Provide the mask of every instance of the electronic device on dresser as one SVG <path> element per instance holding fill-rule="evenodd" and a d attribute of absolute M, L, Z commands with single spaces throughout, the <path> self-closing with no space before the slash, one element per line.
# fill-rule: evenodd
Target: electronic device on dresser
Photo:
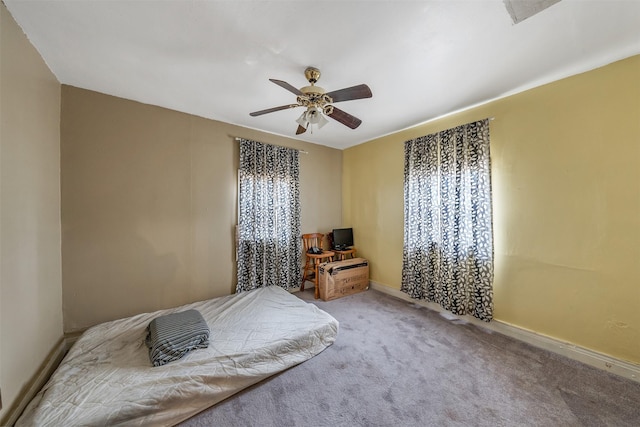
<path fill-rule="evenodd" d="M 352 228 L 342 228 L 340 229 L 333 229 L 333 247 L 335 250 L 342 251 L 349 249 L 350 247 L 354 245 L 353 240 L 353 233 Z"/>

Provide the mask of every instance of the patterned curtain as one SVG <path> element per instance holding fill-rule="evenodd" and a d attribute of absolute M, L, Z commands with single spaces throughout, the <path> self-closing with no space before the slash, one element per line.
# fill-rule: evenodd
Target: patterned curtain
<path fill-rule="evenodd" d="M 240 292 L 273 285 L 281 286 L 286 289 L 299 286 L 301 279 L 301 259 L 299 180 L 299 171 L 298 150 L 265 144 L 250 140 L 240 139 L 238 250 L 236 292 Z"/>
<path fill-rule="evenodd" d="M 402 283 L 401 290 L 416 299 L 427 299 L 458 315 L 470 314 L 484 321 L 492 320 L 493 304 L 493 244 L 489 136 L 489 120 L 482 120 L 405 142 L 404 195 L 404 237 Z"/>

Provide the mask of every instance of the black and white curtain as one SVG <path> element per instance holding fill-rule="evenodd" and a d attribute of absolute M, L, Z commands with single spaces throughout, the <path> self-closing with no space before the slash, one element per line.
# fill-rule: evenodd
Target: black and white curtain
<path fill-rule="evenodd" d="M 299 150 L 240 139 L 239 185 L 239 217 L 237 235 L 238 252 L 237 267 L 237 292 L 247 291 L 257 288 L 276 285 L 286 289 L 299 286 L 301 279 L 300 203 L 299 198 Z"/>
<path fill-rule="evenodd" d="M 493 311 L 493 244 L 489 136 L 489 120 L 482 120 L 405 142 L 404 193 L 404 239 L 402 281 L 401 290 L 413 298 L 431 301 L 458 315 L 470 314 L 484 321 L 491 321 Z"/>

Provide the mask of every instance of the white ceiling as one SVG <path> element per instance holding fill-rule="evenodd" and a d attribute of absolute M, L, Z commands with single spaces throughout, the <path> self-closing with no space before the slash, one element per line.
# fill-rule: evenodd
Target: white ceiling
<path fill-rule="evenodd" d="M 298 1 L 86 0 L 3 0 L 11 13 L 61 83 L 138 101 L 293 138 L 302 107 L 250 118 L 249 112 L 296 102 L 293 94 L 270 82 L 269 78 L 284 80 L 297 88 L 308 85 L 303 73 L 306 66 L 317 66 L 323 73 L 318 85 L 330 91 L 363 83 L 370 86 L 374 98 L 343 102 L 336 106 L 364 121 L 355 131 L 333 120 L 321 130 L 301 135 L 298 139 L 342 149 L 475 105 L 613 62 L 640 53 L 640 0 L 564 0 L 515 25 L 502 0 L 372 1 Z"/>

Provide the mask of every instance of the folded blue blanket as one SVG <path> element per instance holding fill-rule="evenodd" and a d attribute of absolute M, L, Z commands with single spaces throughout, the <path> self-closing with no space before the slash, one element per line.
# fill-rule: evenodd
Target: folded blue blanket
<path fill-rule="evenodd" d="M 206 322 L 198 310 L 189 310 L 157 317 L 150 322 L 147 328 L 148 333 L 146 339 L 146 344 L 149 349 L 149 355 L 151 362 L 154 366 L 160 366 L 173 361 L 180 359 L 190 351 L 199 348 L 204 348 L 208 347 L 209 341 L 209 328 Z"/>

